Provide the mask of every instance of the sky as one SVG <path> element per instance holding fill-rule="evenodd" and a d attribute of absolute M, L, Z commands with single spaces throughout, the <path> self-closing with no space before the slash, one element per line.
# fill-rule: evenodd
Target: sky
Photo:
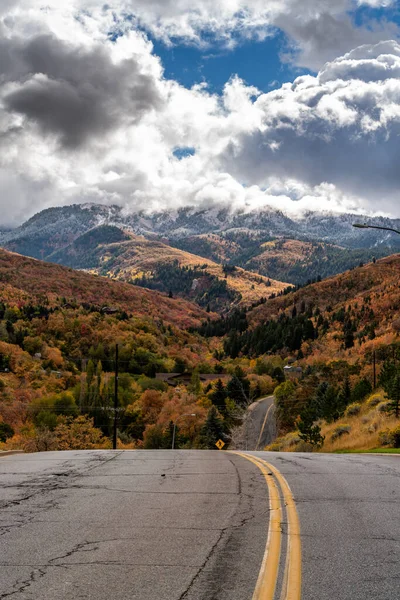
<path fill-rule="evenodd" d="M 311 210 L 400 216 L 400 4 L 395 0 L 262 0 L 69 0 L 0 0 L 0 226 L 15 226 L 46 207 L 90 202 L 122 205 L 127 211 L 176 209 L 187 205 L 203 208 L 221 204 L 236 209 L 252 210 L 270 206 L 299 217 Z"/>

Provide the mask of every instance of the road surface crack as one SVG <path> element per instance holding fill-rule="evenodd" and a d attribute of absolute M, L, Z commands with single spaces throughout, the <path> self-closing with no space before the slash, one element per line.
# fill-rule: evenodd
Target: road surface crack
<path fill-rule="evenodd" d="M 0 600 L 11 597 L 13 595 L 18 594 L 23 592 L 39 579 L 44 576 L 46 572 L 45 568 L 38 568 L 33 570 L 32 570 L 30 574 L 28 579 L 21 580 L 16 582 L 13 587 L 13 591 L 5 593 L 0 595 Z"/>

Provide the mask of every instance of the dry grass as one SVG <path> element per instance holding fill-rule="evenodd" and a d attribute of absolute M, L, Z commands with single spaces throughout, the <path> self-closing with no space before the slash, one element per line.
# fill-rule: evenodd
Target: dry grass
<path fill-rule="evenodd" d="M 392 429 L 399 424 L 399 420 L 385 412 L 380 411 L 375 408 L 371 408 L 364 404 L 362 410 L 359 415 L 353 416 L 347 416 L 332 424 L 322 426 L 322 433 L 325 437 L 325 441 L 322 450 L 324 452 L 333 452 L 341 450 L 368 450 L 377 448 L 381 446 L 379 436 L 379 432 L 386 429 Z M 346 425 L 350 427 L 349 433 L 344 434 L 335 440 L 335 430 Z"/>
<path fill-rule="evenodd" d="M 131 240 L 102 247 L 103 257 L 102 255 L 103 265 L 107 265 L 108 260 L 113 259 L 112 267 L 108 270 L 108 276 L 115 279 L 125 281 L 139 278 L 144 275 L 149 276 L 161 263 L 172 263 L 176 260 L 181 267 L 198 267 L 205 266 L 204 271 L 222 280 L 226 279 L 228 287 L 242 295 L 241 304 L 249 304 L 273 293 L 277 294 L 289 285 L 289 284 L 269 279 L 271 285 L 267 287 L 268 278 L 238 267 L 234 272 L 225 278 L 222 265 L 210 260 L 180 249 L 175 248 L 161 242 L 148 240 L 143 237 L 131 235 Z M 117 247 L 123 250 L 116 258 L 112 251 Z M 94 271 L 101 272 L 101 268 Z"/>
<path fill-rule="evenodd" d="M 321 452 L 360 451 L 367 451 L 383 447 L 379 436 L 380 432 L 400 425 L 400 420 L 387 414 L 382 408 L 387 401 L 384 396 L 383 392 L 378 391 L 370 395 L 362 405 L 358 415 L 347 415 L 331 424 L 321 422 L 321 432 L 325 439 Z M 297 430 L 277 439 L 274 443 L 266 447 L 266 450 L 287 452 L 302 451 L 311 451 L 312 447 L 299 440 Z"/>

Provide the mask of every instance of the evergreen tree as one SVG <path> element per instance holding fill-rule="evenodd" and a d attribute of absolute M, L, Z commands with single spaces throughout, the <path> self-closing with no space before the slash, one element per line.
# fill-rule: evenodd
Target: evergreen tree
<path fill-rule="evenodd" d="M 300 421 L 298 422 L 299 438 L 317 448 L 322 447 L 325 438 L 321 434 L 321 429 L 319 425 L 315 424 L 316 418 L 316 414 L 312 407 L 309 407 L 300 413 Z"/>
<path fill-rule="evenodd" d="M 214 405 L 219 408 L 220 412 L 225 406 L 225 401 L 227 397 L 227 391 L 221 379 L 218 379 L 216 383 L 215 388 L 210 397 L 211 400 Z"/>
<path fill-rule="evenodd" d="M 309 319 L 307 319 L 304 326 L 304 339 L 306 340 L 311 339 L 311 340 L 315 339 L 316 335 L 315 334 L 315 330 L 312 321 Z"/>
<path fill-rule="evenodd" d="M 368 395 L 372 392 L 372 386 L 369 380 L 363 378 L 355 385 L 352 394 L 352 400 L 357 402 L 358 401 L 362 401 Z"/>
<path fill-rule="evenodd" d="M 315 409 L 316 417 L 325 419 L 328 423 L 336 420 L 343 414 L 346 404 L 341 393 L 339 393 L 335 387 L 326 382 L 322 382 L 318 387 L 315 397 L 312 404 Z"/>
<path fill-rule="evenodd" d="M 396 366 L 394 360 L 386 360 L 383 365 L 378 379 L 379 385 L 383 387 L 386 392 L 385 386 L 390 383 L 390 382 L 394 377 L 396 373 Z"/>
<path fill-rule="evenodd" d="M 6 423 L 2 422 L 0 424 L 0 442 L 6 442 L 8 438 L 9 438 L 13 437 L 14 433 L 15 433 L 13 427 Z"/>
<path fill-rule="evenodd" d="M 388 412 L 394 414 L 397 419 L 400 415 L 400 373 L 398 372 L 389 383 L 387 392 L 389 399 Z"/>
<path fill-rule="evenodd" d="M 167 428 L 164 433 L 163 440 L 163 446 L 168 449 L 172 448 L 172 443 L 173 435 L 174 425 L 173 421 L 170 421 Z"/>
<path fill-rule="evenodd" d="M 235 403 L 241 406 L 245 406 L 249 403 L 250 399 L 250 383 L 242 369 L 240 367 L 236 367 L 234 374 L 228 383 L 226 389 L 228 397 L 235 401 Z"/>
<path fill-rule="evenodd" d="M 346 329 L 344 335 L 344 345 L 346 349 L 350 349 L 350 348 L 354 347 L 354 335 L 352 330 L 350 329 Z"/>
<path fill-rule="evenodd" d="M 284 372 L 282 368 L 278 366 L 279 367 L 275 367 L 272 373 L 272 378 L 276 380 L 278 383 L 279 384 L 283 383 L 285 381 L 285 377 Z"/>
<path fill-rule="evenodd" d="M 242 383 L 238 377 L 235 374 L 229 381 L 227 385 L 227 391 L 228 397 L 235 401 L 236 404 L 243 406 L 247 405 L 247 399 L 243 387 Z"/>
<path fill-rule="evenodd" d="M 207 418 L 201 430 L 200 435 L 200 443 L 202 447 L 209 449 L 216 449 L 215 443 L 220 439 L 226 442 L 226 437 L 224 431 L 224 426 L 222 421 L 218 415 L 216 407 L 212 406 L 208 412 Z"/>
<path fill-rule="evenodd" d="M 348 375 L 346 375 L 344 379 L 343 385 L 342 387 L 341 394 L 346 404 L 350 403 L 352 393 L 350 380 Z"/>

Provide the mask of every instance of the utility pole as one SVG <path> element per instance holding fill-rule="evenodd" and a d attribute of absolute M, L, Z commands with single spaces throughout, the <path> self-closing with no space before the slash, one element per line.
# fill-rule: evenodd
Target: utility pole
<path fill-rule="evenodd" d="M 115 380 L 114 403 L 114 413 L 113 436 L 113 449 L 116 450 L 117 448 L 117 426 L 118 404 L 118 344 L 116 344 L 115 355 Z"/>
<path fill-rule="evenodd" d="M 80 413 L 83 414 L 83 401 L 85 397 L 85 393 L 86 391 L 85 389 L 86 381 L 84 373 L 86 372 L 87 363 L 87 359 L 82 359 L 81 362 L 81 378 L 80 399 Z"/>
<path fill-rule="evenodd" d="M 175 448 L 175 443 L 176 433 L 177 423 L 179 420 L 181 418 L 185 416 L 195 417 L 197 416 L 196 413 L 184 413 L 178 417 L 174 423 L 173 428 L 172 446 L 172 450 L 176 449 Z"/>
<path fill-rule="evenodd" d="M 376 352 L 374 349 L 373 354 L 373 389 L 376 389 Z"/>

